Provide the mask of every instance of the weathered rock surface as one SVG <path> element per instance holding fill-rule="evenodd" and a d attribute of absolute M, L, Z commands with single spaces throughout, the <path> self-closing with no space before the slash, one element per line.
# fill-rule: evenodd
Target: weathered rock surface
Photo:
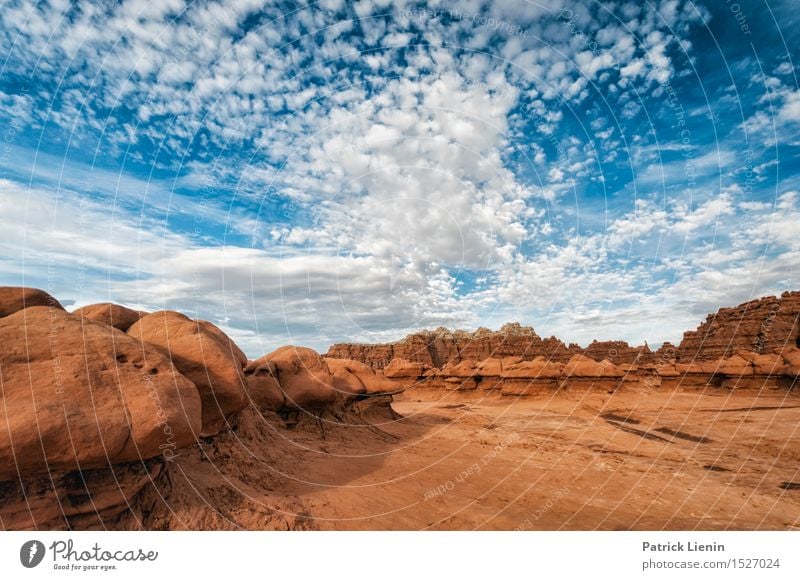
<path fill-rule="evenodd" d="M 633 364 L 652 360 L 654 354 L 647 345 L 631 347 L 626 341 L 594 341 L 581 353 L 586 357 L 598 362 L 603 360 L 607 360 L 616 364 L 626 363 Z"/>
<path fill-rule="evenodd" d="M 169 359 L 156 350 L 104 324 L 76 318 L 56 307 L 35 306 L 0 319 L 0 372 L 2 376 L 2 407 L 8 411 L 0 415 L 0 480 L 12 479 L 20 474 L 98 468 L 114 463 L 152 457 L 193 443 L 200 426 L 200 399 L 195 386 L 176 371 Z"/>
<path fill-rule="evenodd" d="M 342 359 L 332 359 L 324 358 L 334 377 L 334 387 L 345 395 L 351 394 L 358 395 L 387 395 L 399 393 L 404 389 L 388 379 L 381 373 L 376 371 L 366 364 L 357 361 Z"/>
<path fill-rule="evenodd" d="M 463 360 L 482 360 L 489 357 L 519 356 L 527 360 L 542 356 L 551 360 L 567 361 L 576 352 L 554 337 L 542 339 L 529 327 L 524 327 L 516 323 L 505 324 L 497 333 L 484 328 L 474 332 L 456 331 L 440 328 L 434 331 L 423 331 L 409 336 L 399 342 L 375 345 L 361 344 L 335 344 L 329 350 L 325 357 L 357 360 L 378 369 L 382 369 L 395 359 L 403 359 L 410 362 L 441 368 L 450 363 L 457 363 Z"/>
<path fill-rule="evenodd" d="M 383 368 L 383 373 L 387 378 L 408 379 L 416 379 L 422 377 L 426 371 L 430 370 L 431 366 L 417 362 L 412 362 L 402 358 L 396 358 Z"/>
<path fill-rule="evenodd" d="M 709 426 L 684 434 L 687 408 L 696 421 L 733 419 L 735 411 L 748 419 L 731 423 L 734 435 L 762 411 L 794 414 L 795 405 L 778 406 L 775 401 L 799 390 L 798 292 L 720 310 L 676 347 L 667 343 L 655 352 L 619 341 L 596 341 L 585 348 L 539 337 L 529 328 L 512 323 L 499 330 L 422 332 L 390 345 L 334 345 L 327 359 L 310 349 L 287 346 L 251 362 L 217 326 L 168 311 L 144 316 L 112 304 L 93 305 L 69 314 L 46 293 L 32 289 L 0 288 L 0 408 L 13 410 L 0 415 L 0 529 L 163 529 L 310 528 L 327 525 L 315 515 L 331 509 L 349 523 L 365 492 L 361 480 L 406 447 L 414 449 L 400 464 L 406 472 L 409 460 L 420 459 L 417 445 L 464 424 L 474 430 L 461 432 L 450 449 L 475 453 L 470 461 L 483 462 L 487 456 L 485 445 L 464 446 L 465 437 L 507 446 L 511 439 L 500 436 L 501 422 L 516 436 L 522 426 L 535 426 L 524 439 L 520 459 L 530 458 L 529 435 L 551 441 L 554 428 L 559 435 L 577 433 L 599 466 L 607 465 L 612 437 L 586 438 L 587 430 L 602 425 L 664 456 L 662 446 L 728 444 Z M 691 400 L 665 425 L 663 403 L 653 404 L 653 423 L 627 416 L 642 409 L 643 392 L 669 404 L 676 398 L 708 394 L 709 405 L 722 401 L 732 413 L 707 413 Z M 793 464 L 796 454 L 784 439 L 791 428 L 768 421 L 769 430 L 758 435 L 758 443 L 772 467 Z M 390 480 L 400 482 L 380 497 L 403 496 L 404 505 L 419 501 L 420 487 L 409 488 L 390 470 Z M 399 421 L 389 402 L 405 388 L 401 401 L 430 399 Z M 439 439 L 420 463 L 422 473 L 443 459 Z M 470 416 L 438 430 L 434 412 Z M 339 501 L 315 500 L 327 492 L 357 499 L 337 511 Z M 436 486 L 463 467 L 464 456 L 436 477 Z M 572 400 L 581 402 L 554 416 L 550 404 Z M 763 439 L 777 425 L 784 433 L 764 448 Z M 498 396 L 523 397 L 512 405 L 497 405 Z M 788 467 L 772 487 L 783 486 L 793 476 Z M 362 457 L 355 453 L 370 437 L 373 445 Z M 416 444 L 397 447 L 400 434 Z M 595 490 L 597 474 L 593 470 L 587 489 Z M 722 457 L 715 448 L 708 465 Z M 746 409 L 731 399 L 752 401 Z M 552 459 L 559 462 L 565 453 L 561 449 Z M 546 474 L 558 473 L 545 461 Z M 507 461 L 517 471 L 521 461 Z M 584 496 L 574 509 L 585 508 Z M 419 525 L 430 525 L 427 513 Z M 761 474 L 752 485 L 763 486 Z M 495 465 L 506 463 L 498 454 Z"/>
<path fill-rule="evenodd" d="M 441 329 L 414 334 L 399 342 L 379 345 L 339 344 L 331 347 L 327 357 L 351 358 L 384 370 L 385 377 L 407 386 L 436 387 L 452 390 L 494 389 L 502 382 L 501 391 L 510 394 L 531 393 L 533 387 L 563 388 L 579 385 L 611 389 L 623 384 L 652 387 L 667 386 L 742 388 L 792 388 L 796 383 L 797 363 L 788 360 L 800 344 L 800 292 L 787 292 L 778 297 L 767 297 L 732 308 L 722 308 L 695 331 L 687 332 L 678 348 L 667 341 L 655 353 L 646 345 L 633 347 L 622 341 L 593 341 L 586 349 L 574 344 L 567 346 L 556 338 L 540 339 L 531 328 L 509 323 L 496 332 L 483 329 L 471 333 Z"/>
<path fill-rule="evenodd" d="M 77 309 L 72 312 L 73 316 L 107 324 L 122 331 L 126 331 L 145 314 L 141 312 L 117 304 L 109 303 L 99 303 L 82 307 Z"/>
<path fill-rule="evenodd" d="M 480 361 L 489 358 L 518 357 L 523 360 L 533 360 L 540 356 L 552 362 L 568 362 L 573 355 L 580 354 L 599 362 L 607 360 L 615 364 L 661 364 L 676 360 L 687 362 L 695 360 L 717 360 L 728 357 L 741 350 L 761 354 L 776 353 L 788 346 L 800 347 L 800 292 L 785 292 L 779 297 L 769 296 L 731 308 L 722 308 L 715 314 L 711 314 L 697 330 L 686 332 L 682 341 L 677 347 L 666 341 L 655 353 L 647 345 L 631 346 L 623 341 L 595 341 L 585 348 L 575 344 L 566 345 L 555 337 L 543 339 L 530 328 L 515 323 L 505 325 L 497 332 L 481 329 L 474 332 L 452 331 L 444 328 L 413 334 L 398 342 L 383 344 L 334 344 L 326 357 L 357 360 L 378 369 L 383 369 L 396 359 L 442 369 L 449 363 L 458 363 L 464 360 Z M 387 376 L 397 372 L 393 367 Z"/>
<path fill-rule="evenodd" d="M 36 306 L 48 306 L 59 309 L 64 310 L 60 303 L 52 296 L 43 290 L 27 287 L 10 287 L 0 286 L 0 318 L 10 315 L 25 308 Z"/>
<path fill-rule="evenodd" d="M 318 411 L 334 403 L 337 398 L 337 391 L 334 385 L 334 378 L 333 374 L 321 356 L 311 349 L 302 347 L 286 346 L 257 359 L 256 364 L 272 363 L 275 368 L 277 380 L 284 395 L 286 407 L 299 410 L 312 411 Z"/>
<path fill-rule="evenodd" d="M 533 360 L 539 357 L 555 362 L 567 362 L 575 354 L 582 354 L 597 361 L 608 360 L 616 364 L 651 361 L 656 357 L 647 345 L 632 347 L 623 341 L 595 341 L 585 349 L 575 344 L 566 345 L 555 337 L 542 339 L 529 327 L 524 327 L 516 323 L 508 323 L 495 332 L 482 328 L 474 332 L 452 331 L 443 328 L 413 334 L 398 342 L 383 344 L 336 344 L 331 347 L 325 357 L 357 360 L 378 369 L 384 369 L 396 359 L 429 367 L 442 368 L 450 363 L 458 363 L 465 360 L 483 360 L 487 358 L 518 357 L 523 360 Z M 388 370 L 388 376 L 399 371 L 393 367 Z"/>
<path fill-rule="evenodd" d="M 100 469 L 94 469 L 58 474 L 51 476 L 26 477 L 22 480 L 0 482 L 0 528 L 8 530 L 67 530 L 106 529 L 113 524 L 115 518 L 129 507 L 138 493 L 162 472 L 163 464 L 157 460 L 150 461 L 116 465 Z"/>
<path fill-rule="evenodd" d="M 249 401 L 260 410 L 276 411 L 284 407 L 285 401 L 284 394 L 277 379 L 277 366 L 271 361 L 260 359 L 249 362 L 244 371 L 246 379 L 246 389 Z"/>
<path fill-rule="evenodd" d="M 725 358 L 740 350 L 764 354 L 779 352 L 788 346 L 800 346 L 800 292 L 783 292 L 780 297 L 768 296 L 730 308 L 723 308 L 708 317 L 696 330 L 686 332 L 677 350 L 677 356 L 680 361 L 711 360 Z"/>
<path fill-rule="evenodd" d="M 193 382 L 199 391 L 202 402 L 202 436 L 211 435 L 219 432 L 226 424 L 226 417 L 245 407 L 247 403 L 244 369 L 247 359 L 243 352 L 219 328 L 207 321 L 193 320 L 178 312 L 162 311 L 144 316 L 128 329 L 128 334 L 142 343 L 153 345 L 170 358 L 179 372 Z"/>

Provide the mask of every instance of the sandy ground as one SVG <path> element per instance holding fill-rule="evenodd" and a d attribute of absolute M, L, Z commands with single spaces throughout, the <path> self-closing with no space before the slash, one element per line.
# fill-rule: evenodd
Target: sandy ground
<path fill-rule="evenodd" d="M 438 392 L 422 401 L 413 395 L 392 405 L 405 419 L 379 426 L 398 438 L 397 443 L 364 456 L 340 458 L 342 473 L 353 473 L 349 481 L 315 481 L 337 486 L 331 489 L 308 489 L 308 506 L 321 528 L 396 529 L 625 529 L 800 528 L 800 489 L 784 489 L 800 481 L 800 399 L 782 393 L 758 397 L 725 392 L 702 395 L 683 393 L 621 393 L 613 396 L 590 394 L 563 397 L 510 399 Z M 325 475 L 322 464 L 315 473 Z"/>
<path fill-rule="evenodd" d="M 392 404 L 402 419 L 371 417 L 372 426 L 356 421 L 305 423 L 292 430 L 266 422 L 243 421 L 234 440 L 209 443 L 202 456 L 186 455 L 171 472 L 170 521 L 153 510 L 144 527 L 367 529 L 502 529 L 589 530 L 600 529 L 800 529 L 800 396 L 778 391 L 760 395 L 709 389 L 703 395 L 696 391 L 591 393 L 518 398 L 435 391 L 411 391 Z M 199 516 L 199 503 L 214 507 L 217 516 Z"/>

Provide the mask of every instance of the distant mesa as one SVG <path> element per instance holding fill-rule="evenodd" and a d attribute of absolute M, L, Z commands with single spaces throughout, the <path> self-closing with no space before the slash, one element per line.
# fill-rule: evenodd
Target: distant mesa
<path fill-rule="evenodd" d="M 788 347 L 800 347 L 800 326 L 797 319 L 800 308 L 800 292 L 785 292 L 779 297 L 769 296 L 730 308 L 723 308 L 711 315 L 694 331 L 687 331 L 677 347 L 666 341 L 655 353 L 647 345 L 631 346 L 625 341 L 594 341 L 584 349 L 576 344 L 566 345 L 555 337 L 541 338 L 529 327 L 514 323 L 505 324 L 497 332 L 482 328 L 472 332 L 442 328 L 414 333 L 399 341 L 381 344 L 340 343 L 330 347 L 326 357 L 358 360 L 377 369 L 382 369 L 395 359 L 442 369 L 450 363 L 491 358 L 517 357 L 529 361 L 542 357 L 550 362 L 567 363 L 576 353 L 597 361 L 607 360 L 615 364 L 656 364 L 671 361 L 689 362 L 701 360 L 714 360 L 729 357 L 741 350 L 763 353 L 781 352 Z"/>

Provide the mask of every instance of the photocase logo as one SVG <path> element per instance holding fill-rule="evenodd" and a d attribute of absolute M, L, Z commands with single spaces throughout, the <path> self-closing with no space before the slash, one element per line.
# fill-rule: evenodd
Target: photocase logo
<path fill-rule="evenodd" d="M 33 568 L 40 564 L 44 557 L 46 549 L 43 543 L 37 540 L 30 540 L 23 544 L 20 550 L 20 560 L 23 566 L 27 568 Z"/>

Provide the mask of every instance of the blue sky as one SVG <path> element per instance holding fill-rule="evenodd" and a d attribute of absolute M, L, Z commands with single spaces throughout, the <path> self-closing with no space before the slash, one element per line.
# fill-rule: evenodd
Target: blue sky
<path fill-rule="evenodd" d="M 717 308 L 800 286 L 800 96 L 794 64 L 798 58 L 798 12 L 791 2 L 576 2 L 480 1 L 412 3 L 396 1 L 244 2 L 29 2 L 0 0 L 0 212 L 0 283 L 40 286 L 72 306 L 109 300 L 149 310 L 172 308 L 211 320 L 226 329 L 253 357 L 289 342 L 325 350 L 332 341 L 390 341 L 420 328 L 498 326 L 516 320 L 571 343 L 620 337 L 634 343 L 674 341 Z"/>

